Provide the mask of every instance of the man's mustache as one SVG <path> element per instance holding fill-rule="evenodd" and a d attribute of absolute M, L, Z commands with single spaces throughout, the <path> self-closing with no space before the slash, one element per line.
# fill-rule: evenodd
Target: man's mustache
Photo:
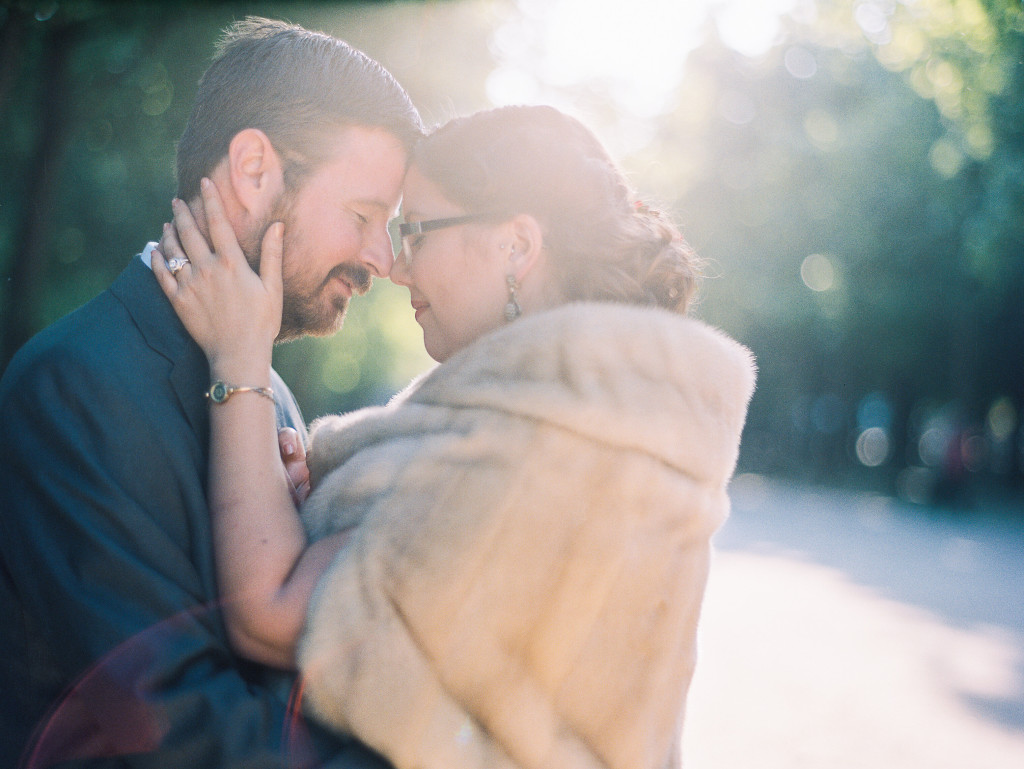
<path fill-rule="evenodd" d="M 366 268 L 353 264 L 345 263 L 338 265 L 329 272 L 325 284 L 337 278 L 342 278 L 351 285 L 355 294 L 364 295 L 369 291 L 372 285 L 373 277 Z"/>

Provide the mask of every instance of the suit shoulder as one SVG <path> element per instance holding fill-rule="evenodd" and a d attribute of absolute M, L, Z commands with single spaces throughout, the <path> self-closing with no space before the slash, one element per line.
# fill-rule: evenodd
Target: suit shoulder
<path fill-rule="evenodd" d="M 12 389 L 31 387 L 33 382 L 57 376 L 70 376 L 109 366 L 111 362 L 125 357 L 118 353 L 130 345 L 132 322 L 119 301 L 107 290 L 37 333 L 16 352 L 9 363 L 0 382 L 0 398 L 6 398 Z"/>

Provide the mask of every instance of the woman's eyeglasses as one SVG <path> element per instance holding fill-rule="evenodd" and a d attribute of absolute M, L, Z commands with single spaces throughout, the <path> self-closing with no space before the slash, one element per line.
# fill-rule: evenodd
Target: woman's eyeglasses
<path fill-rule="evenodd" d="M 456 226 L 490 217 L 492 214 L 469 214 L 452 217 L 414 222 L 404 222 L 399 225 L 398 230 L 401 246 L 400 251 L 407 266 L 411 265 L 414 256 L 419 247 L 424 235 L 432 231 Z"/>

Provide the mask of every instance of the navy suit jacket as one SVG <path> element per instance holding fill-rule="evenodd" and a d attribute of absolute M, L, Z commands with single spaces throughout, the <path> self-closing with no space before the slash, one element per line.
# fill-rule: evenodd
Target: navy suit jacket
<path fill-rule="evenodd" d="M 290 681 L 237 658 L 229 648 L 218 605 L 206 489 L 208 446 L 208 368 L 203 353 L 189 337 L 147 267 L 136 257 L 107 291 L 36 336 L 13 359 L 0 382 L 0 762 L 0 766 L 179 767 L 183 769 L 330 766 L 380 769 L 388 764 L 357 742 L 334 737 L 303 721 L 286 701 Z M 293 397 L 274 374 L 280 422 L 305 430 Z"/>

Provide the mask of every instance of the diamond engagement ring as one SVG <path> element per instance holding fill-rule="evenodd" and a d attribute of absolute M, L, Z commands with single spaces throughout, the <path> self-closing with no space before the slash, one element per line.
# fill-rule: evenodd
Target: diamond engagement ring
<path fill-rule="evenodd" d="M 166 261 L 168 268 L 172 275 L 176 275 L 190 260 L 183 258 L 174 257 Z"/>

